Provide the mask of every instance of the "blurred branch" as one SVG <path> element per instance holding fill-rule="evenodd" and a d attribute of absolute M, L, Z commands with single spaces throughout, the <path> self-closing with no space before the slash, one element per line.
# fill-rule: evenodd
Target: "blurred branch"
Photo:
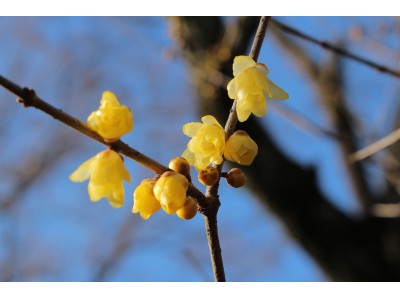
<path fill-rule="evenodd" d="M 373 218 L 367 216 L 363 219 L 357 219 L 349 217 L 335 207 L 319 189 L 315 171 L 310 168 L 303 167 L 287 157 L 278 147 L 262 124 L 254 117 L 250 117 L 246 122 L 237 124 L 238 129 L 243 129 L 256 141 L 259 147 L 259 153 L 251 167 L 243 168 L 246 174 L 250 191 L 260 196 L 260 200 L 278 215 L 290 233 L 314 258 L 320 265 L 334 280 L 347 281 L 388 281 L 400 278 L 399 270 L 393 265 L 399 261 L 398 252 L 391 251 L 390 255 L 383 251 L 382 235 L 386 224 L 379 223 Z M 228 57 L 221 61 L 211 50 L 206 56 L 203 51 L 198 51 L 201 55 L 194 53 L 187 54 L 188 49 L 182 49 L 183 55 L 191 69 L 195 70 L 204 65 L 212 65 L 218 71 L 228 76 L 232 75 L 232 62 L 235 56 L 246 53 L 257 28 L 259 17 L 244 17 L 235 19 L 236 22 L 247 26 L 232 26 L 225 30 L 225 35 L 230 37 L 223 38 L 221 43 L 214 46 L 223 49 L 229 46 L 231 50 Z M 215 92 L 205 94 L 202 90 L 209 82 L 206 76 L 197 76 L 193 73 L 195 81 L 195 86 L 201 105 L 201 114 L 210 113 L 220 120 L 226 120 L 226 115 L 231 109 L 232 100 L 227 96 L 226 87 L 214 86 Z M 202 30 L 201 24 L 191 23 L 193 38 L 201 34 L 206 37 L 208 32 Z M 389 233 L 385 232 L 387 240 L 399 233 L 397 229 Z M 319 67 L 313 63 L 310 69 L 318 77 Z M 391 222 L 395 219 L 379 219 L 385 222 Z M 399 245 L 394 242 L 393 249 L 400 249 Z M 202 22 L 207 22 L 210 17 L 204 17 Z M 232 31 L 231 27 L 238 28 Z"/>
<path fill-rule="evenodd" d="M 325 49 L 333 52 L 344 57 L 351 59 L 360 63 L 366 65 L 379 71 L 380 72 L 388 74 L 398 78 L 400 78 L 400 71 L 395 70 L 381 65 L 372 61 L 366 59 L 352 53 L 344 49 L 334 45 L 328 42 L 319 40 L 312 37 L 280 22 L 272 18 L 272 23 L 280 29 L 285 32 L 320 46 Z"/>
<path fill-rule="evenodd" d="M 396 218 L 400 217 L 400 203 L 378 203 L 371 206 L 371 212 L 374 216 L 384 218 Z"/>
<path fill-rule="evenodd" d="M 58 136 L 51 140 L 46 144 L 48 145 L 42 153 L 33 153 L 27 158 L 12 172 L 16 183 L 13 188 L 8 197 L 5 197 L 0 203 L 0 211 L 10 209 L 19 203 L 23 198 L 24 193 L 36 182 L 43 176 L 50 171 L 49 166 L 54 166 L 57 161 L 71 151 L 77 145 L 70 139 L 62 136 Z M 61 139 L 63 143 L 56 142 Z"/>
<path fill-rule="evenodd" d="M 324 66 L 317 65 L 306 51 L 297 43 L 287 37 L 283 32 L 275 29 L 273 32 L 278 41 L 304 71 L 305 70 L 316 90 L 334 126 L 339 146 L 342 153 L 344 166 L 351 180 L 351 184 L 360 203 L 366 212 L 368 212 L 368 206 L 371 201 L 367 183 L 361 164 L 352 164 L 347 161 L 350 154 L 356 151 L 356 135 L 353 129 L 353 116 L 347 107 L 343 91 L 342 72 L 341 66 L 337 56 L 333 57 L 328 65 Z"/>
<path fill-rule="evenodd" d="M 400 140 L 400 128 L 392 132 L 383 138 L 357 151 L 351 154 L 349 157 L 350 162 L 354 162 L 359 161 L 365 159 L 374 154 L 390 146 Z"/>
<path fill-rule="evenodd" d="M 203 281 L 210 281 L 210 279 L 207 272 L 204 269 L 200 260 L 196 257 L 194 252 L 190 249 L 188 248 L 183 250 L 183 254 L 185 258 L 186 258 L 188 262 L 199 275 L 200 276 L 203 278 Z"/>
<path fill-rule="evenodd" d="M 127 251 L 132 248 L 133 238 L 133 234 L 137 229 L 137 225 L 138 225 L 136 220 L 141 220 L 136 218 L 132 218 L 130 214 L 122 224 L 119 229 L 112 244 L 112 249 L 101 262 L 96 262 L 97 269 L 98 270 L 94 272 L 93 281 L 106 281 L 107 276 L 110 272 L 123 258 Z"/>
<path fill-rule="evenodd" d="M 317 124 L 298 112 L 294 111 L 287 106 L 281 105 L 271 101 L 271 107 L 273 108 L 274 112 L 281 116 L 290 122 L 296 127 L 310 133 L 318 135 L 325 136 L 338 140 L 340 136 L 335 132 L 329 129 L 322 128 Z"/>

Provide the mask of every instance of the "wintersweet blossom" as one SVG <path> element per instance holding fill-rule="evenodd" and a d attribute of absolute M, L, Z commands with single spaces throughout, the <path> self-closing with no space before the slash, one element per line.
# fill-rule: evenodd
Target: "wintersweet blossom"
<path fill-rule="evenodd" d="M 179 173 L 171 171 L 166 171 L 168 172 L 164 172 L 158 180 L 154 187 L 154 194 L 156 198 L 159 202 L 164 211 L 170 214 L 175 214 L 178 210 L 184 206 L 186 199 L 186 194 L 188 187 L 188 182 L 187 178 L 183 175 Z"/>
<path fill-rule="evenodd" d="M 120 104 L 115 94 L 109 91 L 105 91 L 100 102 L 100 106 L 98 110 L 91 113 L 88 118 L 87 122 L 89 128 L 95 131 L 108 141 L 112 142 L 117 140 L 123 135 L 129 132 L 133 129 L 133 118 L 132 113 L 128 107 Z"/>
<path fill-rule="evenodd" d="M 234 58 L 233 71 L 234 78 L 229 82 L 227 87 L 229 98 L 238 100 L 236 109 L 239 121 L 243 122 L 247 120 L 251 113 L 259 117 L 265 116 L 267 109 L 266 99 L 277 100 L 284 100 L 288 98 L 288 94 L 270 80 L 267 76 L 269 72 L 265 64 L 257 63 L 251 58 L 247 56 L 238 56 Z"/>
<path fill-rule="evenodd" d="M 258 147 L 256 143 L 250 137 L 246 132 L 242 130 L 238 130 L 231 135 L 228 140 L 225 147 L 224 152 L 224 157 L 228 160 L 247 166 L 251 164 L 258 152 Z"/>
<path fill-rule="evenodd" d="M 157 181 L 156 179 L 150 178 L 148 179 L 144 179 L 139 186 L 135 189 L 133 197 L 134 199 L 134 204 L 132 209 L 132 213 L 139 213 L 143 219 L 147 219 L 161 208 L 160 203 L 155 197 L 153 189 Z"/>
<path fill-rule="evenodd" d="M 202 117 L 202 122 L 194 122 L 188 123 L 183 126 L 183 133 L 191 138 L 187 146 L 187 149 L 180 155 L 187 160 L 190 165 L 194 165 L 199 170 L 203 170 L 210 164 L 221 164 L 224 158 L 222 157 L 225 145 L 225 133 L 223 128 L 213 116 L 209 115 Z"/>
<path fill-rule="evenodd" d="M 124 193 L 123 180 L 130 182 L 130 175 L 126 168 L 125 168 L 123 160 L 121 156 L 113 150 L 108 149 L 99 153 L 82 164 L 69 176 L 70 180 L 76 182 L 83 182 L 89 178 L 88 191 L 90 198 L 90 200 L 94 202 L 99 200 L 104 197 L 108 198 L 110 205 L 117 208 L 122 206 L 124 202 Z"/>

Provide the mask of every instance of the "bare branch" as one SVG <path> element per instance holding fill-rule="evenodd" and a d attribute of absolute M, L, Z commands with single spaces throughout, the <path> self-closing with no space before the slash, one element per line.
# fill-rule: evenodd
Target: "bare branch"
<path fill-rule="evenodd" d="M 343 156 L 344 162 L 344 166 L 350 178 L 352 186 L 360 203 L 367 213 L 369 211 L 368 206 L 371 201 L 371 197 L 362 166 L 358 164 L 350 164 L 348 160 L 349 155 L 356 151 L 356 134 L 354 130 L 354 117 L 348 108 L 343 90 L 342 71 L 340 61 L 338 56 L 333 56 L 329 64 L 320 67 L 299 44 L 294 42 L 285 35 L 283 31 L 274 30 L 275 36 L 284 48 L 307 73 L 320 97 L 321 102 L 326 110 L 334 126 L 334 130 L 337 134 L 337 141 Z"/>
<path fill-rule="evenodd" d="M 400 71 L 395 70 L 381 65 L 372 61 L 366 59 L 352 53 L 342 48 L 336 46 L 330 43 L 325 41 L 321 41 L 310 36 L 297 30 L 278 21 L 272 18 L 272 23 L 285 32 L 293 35 L 312 43 L 316 44 L 325 49 L 333 52 L 344 57 L 351 59 L 360 63 L 366 65 L 379 71 L 380 72 L 388 74 L 398 78 L 400 78 Z"/>
<path fill-rule="evenodd" d="M 388 135 L 381 139 L 353 153 L 349 156 L 349 161 L 352 162 L 356 162 L 367 158 L 388 147 L 400 140 L 400 128 L 392 132 Z"/>
<path fill-rule="evenodd" d="M 19 97 L 17 101 L 21 103 L 26 107 L 34 107 L 46 113 L 61 122 L 71 127 L 85 135 L 136 161 L 140 164 L 158 174 L 161 174 L 169 170 L 169 168 L 146 156 L 120 140 L 110 143 L 106 141 L 98 134 L 94 131 L 90 129 L 82 122 L 59 109 L 58 109 L 39 98 L 32 89 L 23 88 L 0 75 L 0 85 Z M 201 212 L 208 210 L 209 205 L 208 201 L 202 193 L 190 182 L 187 194 L 197 199 Z"/>
<path fill-rule="evenodd" d="M 219 281 L 225 281 L 225 277 L 221 252 L 218 235 L 217 222 L 217 214 L 220 204 L 218 197 L 219 179 L 217 183 L 210 187 L 207 187 L 206 196 L 208 198 L 215 204 L 215 211 L 211 214 L 205 216 L 206 230 L 208 238 L 210 251 L 212 258 L 214 274 L 218 282 Z M 259 24 L 252 46 L 250 53 L 250 57 L 256 61 L 258 57 L 267 29 L 270 17 L 261 17 Z M 237 101 L 235 100 L 232 105 L 225 127 L 226 136 L 229 137 L 234 132 L 238 119 L 236 109 Z M 217 166 L 217 171 L 221 174 L 223 162 Z"/>

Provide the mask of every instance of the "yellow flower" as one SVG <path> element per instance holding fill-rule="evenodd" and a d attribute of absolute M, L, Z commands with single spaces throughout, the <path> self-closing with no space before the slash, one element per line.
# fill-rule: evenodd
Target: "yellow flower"
<path fill-rule="evenodd" d="M 133 118 L 132 113 L 129 108 L 125 106 L 120 104 L 114 93 L 109 91 L 105 91 L 100 102 L 100 106 L 98 110 L 91 113 L 88 118 L 88 127 L 95 131 L 99 134 L 106 140 L 112 142 L 117 140 L 123 135 L 129 132 L 133 129 Z"/>
<path fill-rule="evenodd" d="M 94 202 L 99 200 L 104 197 L 108 198 L 110 205 L 117 208 L 122 206 L 124 202 L 124 193 L 123 180 L 130 182 L 130 175 L 126 168 L 125 168 L 123 160 L 119 154 L 112 150 L 108 149 L 99 153 L 82 164 L 69 177 L 71 181 L 78 182 L 84 181 L 90 177 L 88 188 L 88 192 L 90 197 L 90 200 Z"/>
<path fill-rule="evenodd" d="M 190 165 L 194 165 L 199 170 L 205 169 L 210 164 L 218 164 L 222 163 L 223 159 L 222 157 L 225 145 L 225 134 L 224 130 L 215 118 L 210 115 L 202 117 L 202 122 L 196 122 L 188 123 L 183 126 L 183 133 L 192 138 L 189 142 L 186 150 L 180 155 L 187 160 Z"/>
<path fill-rule="evenodd" d="M 248 166 L 252 163 L 258 151 L 258 147 L 256 143 L 252 140 L 246 132 L 241 130 L 238 130 L 231 135 L 228 140 L 224 152 L 224 157 L 228 160 L 239 163 L 239 164 Z"/>
<path fill-rule="evenodd" d="M 174 214 L 178 210 L 184 206 L 186 199 L 186 194 L 188 187 L 188 182 L 187 178 L 183 175 L 179 173 L 171 171 L 168 171 L 163 173 L 161 177 L 158 180 L 154 187 L 154 194 L 156 198 L 159 202 L 164 211 L 170 214 Z"/>
<path fill-rule="evenodd" d="M 161 208 L 160 203 L 155 197 L 153 190 L 157 180 L 155 179 L 144 179 L 139 186 L 135 189 L 133 197 L 134 197 L 134 205 L 132 209 L 132 213 L 139 213 L 143 219 L 148 219 L 150 216 Z"/>
<path fill-rule="evenodd" d="M 264 64 L 257 63 L 251 58 L 247 56 L 238 56 L 234 58 L 233 71 L 234 78 L 229 83 L 227 87 L 229 97 L 232 99 L 237 99 L 237 108 L 236 108 L 239 122 L 243 122 L 247 120 L 251 113 L 259 117 L 265 116 L 267 110 L 266 99 L 279 100 L 284 100 L 288 98 L 288 94 L 276 85 L 267 77 L 268 73 L 268 70 Z"/>

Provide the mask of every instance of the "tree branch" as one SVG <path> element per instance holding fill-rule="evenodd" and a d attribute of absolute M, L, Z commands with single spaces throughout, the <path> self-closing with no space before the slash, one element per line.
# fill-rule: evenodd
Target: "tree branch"
<path fill-rule="evenodd" d="M 250 191 L 261 197 L 260 201 L 276 214 L 285 225 L 288 231 L 296 240 L 316 261 L 332 279 L 343 281 L 398 281 L 400 277 L 400 258 L 399 219 L 387 219 L 381 220 L 368 216 L 364 219 L 353 218 L 340 211 L 320 190 L 315 172 L 312 168 L 300 165 L 287 157 L 283 151 L 278 148 L 266 129 L 258 119 L 252 116 L 246 122 L 238 124 L 237 129 L 244 129 L 259 144 L 259 153 L 251 167 L 243 168 L 248 180 L 246 184 Z M 215 70 L 231 77 L 233 57 L 244 54 L 252 40 L 258 25 L 259 18 L 253 17 L 237 18 L 236 23 L 247 25 L 238 25 L 236 31 L 226 31 L 226 35 L 232 35 L 230 39 L 224 40 L 236 42 L 218 45 L 222 48 L 231 48 L 230 57 L 221 61 L 209 51 L 209 56 L 204 55 L 204 51 L 197 51 L 203 55 L 195 53 L 187 55 L 184 48 L 184 56 L 192 70 L 197 70 L 200 66 L 208 64 L 214 66 Z M 212 84 L 205 76 L 197 76 L 195 83 L 201 107 L 201 115 L 212 113 L 219 120 L 226 120 L 226 115 L 232 107 L 226 92 L 226 87 L 214 86 L 215 90 L 213 94 L 202 94 L 202 87 Z M 194 39 L 198 35 L 207 36 L 207 32 L 203 30 L 199 23 L 195 29 L 192 22 L 193 35 L 189 37 Z M 318 77 L 318 65 L 314 65 L 309 69 Z M 207 16 L 203 21 L 207 22 Z"/>
<path fill-rule="evenodd" d="M 216 256 L 212 258 L 214 272 L 216 275 L 217 281 L 225 281 L 225 275 L 221 272 L 220 274 L 218 270 L 223 270 L 223 264 L 218 236 L 217 221 L 217 215 L 220 204 L 218 193 L 220 178 L 213 186 L 207 187 L 206 196 L 213 203 L 215 203 L 215 211 L 210 215 L 206 215 L 206 230 L 211 238 L 209 241 L 210 253 Z M 269 20 L 272 17 L 261 17 L 259 24 L 250 53 L 250 57 L 257 61 L 258 56 L 265 36 Z M 236 109 L 237 101 L 234 99 L 225 127 L 225 131 L 227 138 L 234 132 L 238 119 Z M 220 165 L 216 166 L 220 175 L 221 173 L 224 160 Z"/>
<path fill-rule="evenodd" d="M 17 101 L 25 107 L 33 107 L 42 111 L 63 123 L 73 128 L 83 134 L 134 160 L 143 166 L 158 174 L 162 174 L 170 169 L 136 150 L 120 140 L 110 143 L 106 141 L 98 134 L 94 131 L 90 129 L 82 122 L 59 109 L 58 109 L 39 98 L 32 89 L 22 88 L 13 82 L 0 75 L 0 85 L 2 86 L 19 97 Z M 207 211 L 210 206 L 205 196 L 191 183 L 189 183 L 188 194 L 189 195 L 197 199 L 201 212 Z"/>
<path fill-rule="evenodd" d="M 362 164 L 351 164 L 348 160 L 349 155 L 356 151 L 356 135 L 353 128 L 353 117 L 347 106 L 343 91 L 342 70 L 338 56 L 334 56 L 327 66 L 319 66 L 306 52 L 299 44 L 294 42 L 288 38 L 284 31 L 278 31 L 275 26 L 273 32 L 279 43 L 283 46 L 284 50 L 288 52 L 304 71 L 305 70 L 315 88 L 318 93 L 320 99 L 334 126 L 337 137 L 337 141 L 343 156 L 343 163 L 351 181 L 351 184 L 360 203 L 365 212 L 369 211 L 368 206 L 371 202 L 371 196 L 369 192 Z"/>
<path fill-rule="evenodd" d="M 277 27 L 283 31 L 305 40 L 314 44 L 318 45 L 324 49 L 331 51 L 337 54 L 342 56 L 353 60 L 377 70 L 380 72 L 388 74 L 395 77 L 400 78 L 400 71 L 397 71 L 361 57 L 350 52 L 344 49 L 325 41 L 321 41 L 308 35 L 297 30 L 280 22 L 275 19 L 272 19 L 272 23 Z"/>
<path fill-rule="evenodd" d="M 349 157 L 350 162 L 356 162 L 365 159 L 386 148 L 397 142 L 400 138 L 400 128 L 395 130 L 386 136 L 371 144 L 351 154 Z"/>

